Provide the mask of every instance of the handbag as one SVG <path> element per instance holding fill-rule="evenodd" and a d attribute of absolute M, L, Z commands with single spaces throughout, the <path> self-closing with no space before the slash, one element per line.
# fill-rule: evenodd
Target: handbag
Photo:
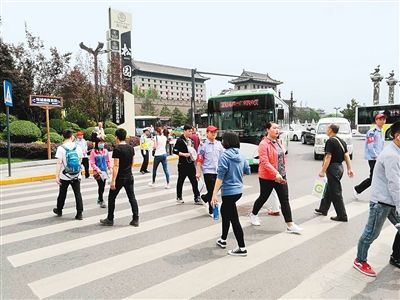
<path fill-rule="evenodd" d="M 320 176 L 319 178 L 315 179 L 314 184 L 312 190 L 312 194 L 320 199 L 322 199 L 323 198 L 326 187 L 327 181 L 326 177 L 321 178 Z"/>

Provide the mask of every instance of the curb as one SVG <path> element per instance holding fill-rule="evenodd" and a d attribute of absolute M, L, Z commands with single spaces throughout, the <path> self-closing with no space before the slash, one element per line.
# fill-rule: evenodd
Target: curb
<path fill-rule="evenodd" d="M 0 186 L 16 184 L 33 182 L 46 180 L 55 179 L 55 174 L 49 174 L 47 175 L 42 175 L 26 177 L 3 179 L 0 180 Z M 175 156 L 168 157 L 167 160 L 169 161 L 173 161 L 178 160 L 178 157 L 174 155 Z M 136 162 L 138 163 L 133 163 L 132 167 L 140 167 L 142 163 L 143 162 Z M 149 161 L 149 165 L 153 165 L 153 161 Z"/>

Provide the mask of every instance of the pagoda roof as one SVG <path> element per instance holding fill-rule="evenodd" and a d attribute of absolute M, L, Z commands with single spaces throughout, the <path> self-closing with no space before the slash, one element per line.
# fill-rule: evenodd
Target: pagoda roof
<path fill-rule="evenodd" d="M 242 74 L 237 78 L 230 81 L 228 82 L 234 84 L 249 82 L 256 82 L 269 83 L 274 85 L 278 85 L 284 83 L 282 82 L 274 79 L 270 77 L 268 73 L 267 74 L 259 73 L 243 70 Z"/>

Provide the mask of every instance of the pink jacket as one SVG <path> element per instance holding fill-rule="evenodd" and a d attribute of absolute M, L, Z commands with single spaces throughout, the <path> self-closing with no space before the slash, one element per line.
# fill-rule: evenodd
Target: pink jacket
<path fill-rule="evenodd" d="M 258 150 L 259 158 L 259 165 L 258 174 L 260 178 L 268 180 L 275 180 L 278 173 L 278 153 L 275 147 L 270 139 L 265 136 L 261 142 L 260 142 Z M 283 150 L 284 148 L 280 140 L 277 141 Z M 283 158 L 284 165 L 286 165 L 286 159 L 285 154 Z"/>
<path fill-rule="evenodd" d="M 107 149 L 97 150 L 93 148 L 90 153 L 90 164 L 93 170 L 98 172 L 102 171 L 106 171 L 106 170 L 111 168 L 111 166 Z M 104 159 L 101 158 L 105 157 L 104 158 Z"/>

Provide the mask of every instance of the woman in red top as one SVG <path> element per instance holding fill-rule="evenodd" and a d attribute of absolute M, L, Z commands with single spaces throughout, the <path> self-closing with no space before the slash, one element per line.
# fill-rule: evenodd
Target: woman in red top
<path fill-rule="evenodd" d="M 252 213 L 250 215 L 250 221 L 252 225 L 260 226 L 259 218 L 257 215 L 259 211 L 268 199 L 274 188 L 278 196 L 281 207 L 282 213 L 287 224 L 287 232 L 299 234 L 302 230 L 299 226 L 293 223 L 289 201 L 288 192 L 288 187 L 286 179 L 286 175 L 285 162 L 286 164 L 285 150 L 279 138 L 279 126 L 275 123 L 268 122 L 266 126 L 267 134 L 260 143 L 258 148 L 259 158 L 259 168 L 258 172 L 260 185 L 260 195 L 253 205 Z"/>

